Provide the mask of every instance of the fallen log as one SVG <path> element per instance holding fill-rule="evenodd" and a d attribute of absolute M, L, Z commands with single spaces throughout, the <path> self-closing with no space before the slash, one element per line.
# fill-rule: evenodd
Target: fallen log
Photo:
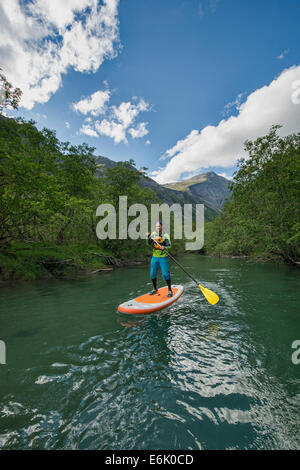
<path fill-rule="evenodd" d="M 42 264 L 67 264 L 75 260 L 73 259 L 67 259 L 65 260 L 60 260 L 52 261 L 46 260 L 48 261 L 43 261 Z"/>
<path fill-rule="evenodd" d="M 101 268 L 94 271 L 86 273 L 88 274 L 95 274 L 99 272 L 104 272 L 113 271 L 113 268 Z"/>

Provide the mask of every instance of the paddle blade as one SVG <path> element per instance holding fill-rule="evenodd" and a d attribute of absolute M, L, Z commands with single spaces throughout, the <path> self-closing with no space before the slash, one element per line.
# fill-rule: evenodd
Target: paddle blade
<path fill-rule="evenodd" d="M 198 286 L 201 290 L 203 294 L 207 300 L 211 305 L 215 305 L 219 300 L 219 296 L 217 294 L 210 290 L 204 287 L 199 284 L 198 285 Z"/>

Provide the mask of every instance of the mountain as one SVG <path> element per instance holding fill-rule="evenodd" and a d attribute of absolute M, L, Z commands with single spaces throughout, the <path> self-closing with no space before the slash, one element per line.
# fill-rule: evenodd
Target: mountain
<path fill-rule="evenodd" d="M 188 191 L 169 188 L 159 184 L 149 177 L 142 174 L 139 183 L 141 187 L 145 187 L 153 190 L 163 203 L 171 205 L 175 203 L 184 204 L 192 204 L 194 208 L 195 204 L 204 204 L 205 208 L 204 210 L 205 220 L 213 220 L 219 213 L 219 209 L 208 201 L 203 199 L 198 195 L 196 196 Z M 103 156 L 97 156 L 95 158 L 98 170 L 97 172 L 99 177 L 104 176 L 106 168 L 112 168 L 118 163 Z"/>
<path fill-rule="evenodd" d="M 95 157 L 97 168 L 97 172 L 99 176 L 104 176 L 106 168 L 111 168 L 113 167 L 118 163 L 114 161 L 109 159 L 109 158 L 102 156 L 97 156 Z"/>
<path fill-rule="evenodd" d="M 141 187 L 152 189 L 162 202 L 171 205 L 178 202 L 180 205 L 187 204 L 192 204 L 195 211 L 195 204 L 204 204 L 204 215 L 206 220 L 213 220 L 219 213 L 223 203 L 222 195 L 225 189 L 218 187 L 224 185 L 223 181 L 228 182 L 225 178 L 220 177 L 213 172 L 205 174 L 210 181 L 208 185 L 204 183 L 205 175 L 201 175 L 182 182 L 163 186 L 159 184 L 149 177 L 141 174 L 139 183 Z M 113 168 L 118 162 L 103 156 L 94 156 L 97 167 L 97 177 L 104 177 L 107 168 Z M 0 121 L 10 119 L 0 114 Z M 214 175 L 214 178 L 210 178 L 209 175 Z M 200 180 L 202 185 L 198 188 Z M 217 177 L 220 181 L 215 181 Z M 137 170 L 133 165 L 133 169 Z M 195 179 L 197 177 L 199 181 Z"/>
<path fill-rule="evenodd" d="M 193 197 L 195 201 L 199 200 L 204 201 L 210 207 L 220 211 L 227 200 L 230 199 L 231 193 L 230 188 L 229 190 L 230 181 L 212 171 L 206 173 L 200 174 L 180 182 L 167 184 L 163 185 L 165 188 L 183 192 Z"/>

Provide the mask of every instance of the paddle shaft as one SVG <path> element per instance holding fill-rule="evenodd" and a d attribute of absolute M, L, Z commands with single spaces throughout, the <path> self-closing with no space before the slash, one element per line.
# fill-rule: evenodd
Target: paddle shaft
<path fill-rule="evenodd" d="M 199 284 L 196 279 L 193 278 L 185 269 L 178 261 L 176 261 L 174 257 L 167 252 L 167 256 L 173 260 L 190 278 L 198 285 Z M 164 247 L 158 243 L 150 237 L 153 242 L 157 244 L 161 249 L 162 247 L 164 251 L 165 249 L 165 247 Z"/>
<path fill-rule="evenodd" d="M 211 305 L 215 305 L 219 300 L 219 296 L 215 293 L 209 289 L 206 288 L 200 285 L 185 269 L 182 265 L 178 262 L 167 252 L 167 256 L 171 258 L 189 277 L 193 280 L 200 289 L 202 293 L 206 299 Z M 165 247 L 156 242 L 152 237 L 149 237 L 153 242 L 157 244 L 160 249 L 165 250 Z"/>

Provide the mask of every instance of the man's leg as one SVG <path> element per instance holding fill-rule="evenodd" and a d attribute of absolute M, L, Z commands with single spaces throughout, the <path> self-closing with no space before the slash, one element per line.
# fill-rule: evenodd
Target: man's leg
<path fill-rule="evenodd" d="M 152 293 L 150 294 L 155 294 L 153 293 L 157 292 L 157 273 L 159 265 L 158 259 L 154 257 L 153 256 L 151 260 L 150 271 L 150 277 L 151 277 L 154 289 Z"/>
<path fill-rule="evenodd" d="M 172 295 L 171 283 L 171 280 L 169 268 L 169 262 L 167 257 L 162 257 L 164 258 L 160 258 L 160 265 L 162 273 L 162 275 L 168 286 L 168 291 L 169 289 L 168 296 L 170 296 Z"/>

